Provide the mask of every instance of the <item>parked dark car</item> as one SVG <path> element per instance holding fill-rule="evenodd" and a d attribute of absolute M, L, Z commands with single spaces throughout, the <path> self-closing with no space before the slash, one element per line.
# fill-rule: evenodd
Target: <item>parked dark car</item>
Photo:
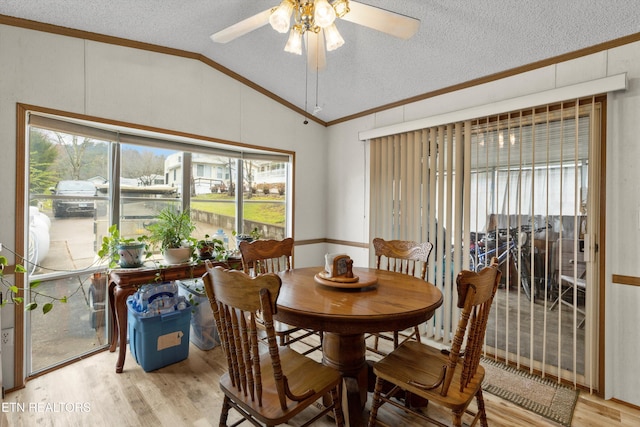
<path fill-rule="evenodd" d="M 95 202 L 92 198 L 97 195 L 96 187 L 91 181 L 79 180 L 65 180 L 58 182 L 52 190 L 52 194 L 56 196 L 64 196 L 61 198 L 53 200 L 53 212 L 55 217 L 59 217 L 73 215 L 84 215 L 91 216 L 95 214 L 96 207 Z"/>

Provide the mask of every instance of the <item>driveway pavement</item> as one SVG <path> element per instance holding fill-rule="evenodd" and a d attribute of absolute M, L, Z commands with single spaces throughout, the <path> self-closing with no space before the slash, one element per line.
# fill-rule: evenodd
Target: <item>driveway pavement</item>
<path fill-rule="evenodd" d="M 58 297 L 68 296 L 68 303 L 54 302 L 54 309 L 43 315 L 41 308 L 49 299 L 42 297 L 35 297 L 39 307 L 31 313 L 31 372 L 35 372 L 99 347 L 106 343 L 106 332 L 104 328 L 94 329 L 90 320 L 91 312 L 88 302 L 88 295 L 90 284 L 90 273 L 73 277 L 43 282 L 37 290 L 45 294 Z M 42 267 L 36 269 L 35 275 L 86 268 L 92 265 L 96 258 L 94 247 L 93 217 L 75 217 L 55 218 L 51 217 L 50 238 L 50 247 L 47 255 L 41 262 Z"/>

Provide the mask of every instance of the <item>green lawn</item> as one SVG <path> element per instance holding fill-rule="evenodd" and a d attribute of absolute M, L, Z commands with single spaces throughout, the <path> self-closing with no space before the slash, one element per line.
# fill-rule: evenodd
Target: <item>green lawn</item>
<path fill-rule="evenodd" d="M 254 196 L 250 199 L 245 199 L 244 208 L 244 218 L 247 220 L 276 225 L 285 225 L 285 197 L 272 195 L 264 196 Z M 191 208 L 207 212 L 211 212 L 226 216 L 235 217 L 235 198 L 222 194 L 207 194 L 193 197 L 191 203 Z"/>

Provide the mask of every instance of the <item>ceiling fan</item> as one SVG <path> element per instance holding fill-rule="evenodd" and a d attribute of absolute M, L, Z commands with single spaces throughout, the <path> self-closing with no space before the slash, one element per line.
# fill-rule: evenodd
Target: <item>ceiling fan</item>
<path fill-rule="evenodd" d="M 325 51 L 332 51 L 343 45 L 344 41 L 334 24 L 337 18 L 371 28 L 402 39 L 408 39 L 416 33 L 421 22 L 417 19 L 376 7 L 349 0 L 283 0 L 280 4 L 241 21 L 211 35 L 213 42 L 226 43 L 270 23 L 275 30 L 281 33 L 290 33 L 284 50 L 301 56 L 303 40 L 304 39 L 309 67 L 313 69 L 323 69 L 327 63 Z M 293 25 L 290 24 L 293 16 Z"/>

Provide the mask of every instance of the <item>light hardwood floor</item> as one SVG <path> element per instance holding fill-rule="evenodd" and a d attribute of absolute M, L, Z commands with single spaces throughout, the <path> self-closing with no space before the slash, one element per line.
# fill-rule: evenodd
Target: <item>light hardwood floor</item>
<path fill-rule="evenodd" d="M 114 370 L 117 354 L 105 351 L 28 381 L 25 388 L 6 394 L 0 414 L 0 426 L 142 426 L 191 426 L 198 427 L 218 425 L 222 396 L 218 386 L 219 376 L 227 369 L 220 346 L 208 351 L 201 351 L 191 343 L 188 359 L 146 374 L 128 353 L 123 373 L 117 375 Z M 582 391 L 572 420 L 574 426 L 640 426 L 640 410 L 611 401 L 606 401 Z M 556 426 L 558 425 L 488 393 L 484 393 L 489 426 Z M 398 426 L 418 426 L 422 424 L 405 417 L 399 410 L 390 409 L 385 404 L 379 414 L 382 420 Z M 429 412 L 449 423 L 447 413 L 438 413 L 435 407 L 428 407 Z M 334 425 L 330 419 L 323 419 L 314 424 L 321 427 Z"/>

